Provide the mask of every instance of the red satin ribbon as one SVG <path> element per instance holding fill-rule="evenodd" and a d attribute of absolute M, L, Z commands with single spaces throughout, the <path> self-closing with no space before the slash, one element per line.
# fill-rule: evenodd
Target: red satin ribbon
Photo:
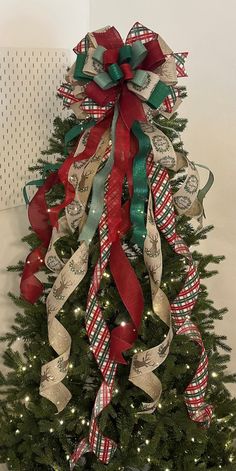
<path fill-rule="evenodd" d="M 76 156 L 75 157 L 73 152 L 65 161 L 58 171 L 58 175 L 61 183 L 63 183 L 65 191 L 65 197 L 63 202 L 56 206 L 50 208 L 50 219 L 52 226 L 58 227 L 58 220 L 59 214 L 63 208 L 64 208 L 73 201 L 75 194 L 75 190 L 72 184 L 68 180 L 68 176 L 70 168 L 72 163 L 87 159 L 88 159 L 95 153 L 97 148 L 104 133 L 110 126 L 112 118 L 112 114 L 111 112 L 101 121 L 100 121 L 90 129 L 88 139 L 85 148 L 81 153 Z"/>
<path fill-rule="evenodd" d="M 47 210 L 46 198 L 46 194 L 58 181 L 58 173 L 56 172 L 48 177 L 43 185 L 37 191 L 29 205 L 28 213 L 29 219 L 32 229 L 37 235 L 41 242 L 41 245 L 32 251 L 28 256 L 26 260 L 21 280 L 20 287 L 21 294 L 24 299 L 33 304 L 38 300 L 43 291 L 43 284 L 36 278 L 35 274 L 37 273 L 44 262 L 44 256 L 50 241 L 52 229 L 49 223 L 49 214 Z"/>
<path fill-rule="evenodd" d="M 153 40 L 146 43 L 145 46 L 148 52 L 147 56 L 146 57 L 140 66 L 141 69 L 150 70 L 154 70 L 165 62 L 165 57 L 157 40 Z"/>
<path fill-rule="evenodd" d="M 134 120 L 138 119 L 141 121 L 146 121 L 142 105 L 136 96 L 129 91 L 124 82 L 119 103 L 119 115 L 117 120 L 115 138 L 114 164 L 109 181 L 109 189 L 107 197 L 108 221 L 108 228 L 109 238 L 112 242 L 110 261 L 110 267 L 114 281 L 123 303 L 130 315 L 132 321 L 123 326 L 119 326 L 113 329 L 111 333 L 110 352 L 110 358 L 118 363 L 126 363 L 122 354 L 133 346 L 138 334 L 138 330 L 141 322 L 144 305 L 142 289 L 138 279 L 120 243 L 122 220 L 122 207 L 121 203 L 123 184 L 126 175 L 129 186 L 130 197 L 132 194 L 133 187 L 132 176 L 132 168 L 133 160 L 137 146 L 136 142 L 131 136 L 131 128 Z M 128 227 L 130 227 L 130 221 Z"/>
<path fill-rule="evenodd" d="M 126 361 L 123 357 L 121 353 L 131 348 L 137 337 L 139 328 L 141 323 L 144 306 L 144 300 L 141 286 L 133 269 L 121 245 L 120 239 L 112 244 L 110 259 L 110 267 L 112 275 L 123 303 L 130 315 L 132 322 L 114 328 L 111 333 L 110 354 L 111 359 L 119 363 L 126 364 Z"/>
<path fill-rule="evenodd" d="M 111 48 L 111 44 L 113 48 L 119 48 L 123 46 L 123 41 L 119 33 L 114 27 L 111 27 L 105 31 L 101 32 L 93 32 L 93 34 L 96 40 L 98 45 L 100 45 L 107 49 Z"/>

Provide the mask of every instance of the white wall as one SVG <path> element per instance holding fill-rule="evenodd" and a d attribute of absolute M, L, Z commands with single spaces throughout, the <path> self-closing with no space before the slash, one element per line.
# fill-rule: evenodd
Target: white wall
<path fill-rule="evenodd" d="M 236 321 L 234 314 L 235 305 L 234 292 L 236 277 L 234 264 L 236 227 L 234 219 L 235 183 L 235 159 L 234 140 L 235 100 L 235 21 L 236 5 L 234 0 L 221 1 L 217 0 L 177 0 L 161 1 L 121 0 L 117 2 L 105 0 L 72 0 L 68 3 L 64 0 L 0 0 L 1 11 L 0 20 L 0 46 L 13 47 L 51 47 L 72 48 L 87 30 L 93 30 L 108 24 L 114 24 L 124 36 L 133 23 L 137 20 L 159 32 L 176 51 L 189 50 L 190 54 L 187 64 L 189 78 L 184 81 L 188 88 L 189 98 L 181 105 L 180 114 L 189 119 L 189 126 L 184 135 L 185 143 L 193 160 L 210 166 L 214 171 L 216 182 L 206 201 L 207 223 L 215 225 L 215 231 L 202 246 L 205 251 L 226 255 L 227 259 L 220 269 L 220 275 L 209 283 L 210 294 L 218 307 L 228 305 L 230 312 L 226 319 L 217 326 L 218 331 L 227 335 L 232 347 L 235 336 Z M 0 212 L 1 286 L 0 299 L 1 321 L 1 331 L 6 330 L 12 322 L 14 311 L 6 299 L 5 294 L 9 289 L 17 289 L 18 281 L 17 276 L 4 273 L 2 268 L 25 257 L 26 249 L 19 241 L 27 230 L 26 212 L 24 207 Z M 236 371 L 236 348 L 233 349 L 231 369 Z M 231 389 L 236 395 L 236 385 Z"/>

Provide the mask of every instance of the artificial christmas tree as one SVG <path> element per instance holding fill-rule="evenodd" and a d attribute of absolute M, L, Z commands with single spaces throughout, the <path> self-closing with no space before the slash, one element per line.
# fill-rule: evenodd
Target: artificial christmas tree
<path fill-rule="evenodd" d="M 212 173 L 204 188 L 199 191 L 199 178 L 196 165 L 187 158 L 180 136 L 186 125 L 186 120 L 179 118 L 176 109 L 186 94 L 185 89 L 176 85 L 178 77 L 185 77 L 184 63 L 187 53 L 174 53 L 159 35 L 137 23 L 130 31 L 124 44 L 114 27 L 88 34 L 76 47 L 77 63 L 67 72 L 67 82 L 60 87 L 59 94 L 74 114 L 63 122 L 59 117 L 55 121 L 55 131 L 45 155 L 53 156 L 49 161 L 42 157 L 32 170 L 40 171 L 42 178 L 36 182 L 39 188 L 29 205 L 30 234 L 24 238 L 32 250 L 26 261 L 10 268 L 22 273 L 20 298 L 10 295 L 22 312 L 18 313 L 12 331 L 3 338 L 9 344 L 4 356 L 5 363 L 11 370 L 7 376 L 1 376 L 2 401 L 0 458 L 13 470 L 60 470 L 73 469 L 118 471 L 141 470 L 149 471 L 235 470 L 236 457 L 234 449 L 236 403 L 224 385 L 236 379 L 225 371 L 229 355 L 220 353 L 219 349 L 230 351 L 223 336 L 214 334 L 214 321 L 223 317 L 227 309 L 216 310 L 200 280 L 217 274 L 207 265 L 219 262 L 224 258 L 188 250 L 205 238 L 211 227 L 194 229 L 190 219 L 195 216 L 201 224 L 203 213 L 202 201 L 212 182 Z M 23 339 L 24 351 L 22 355 L 10 348 L 17 338 Z"/>

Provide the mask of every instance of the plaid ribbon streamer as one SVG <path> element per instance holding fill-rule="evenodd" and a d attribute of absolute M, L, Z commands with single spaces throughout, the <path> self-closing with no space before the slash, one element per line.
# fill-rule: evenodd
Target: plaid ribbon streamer
<path fill-rule="evenodd" d="M 63 99 L 63 105 L 66 107 L 70 107 L 71 105 L 72 104 L 80 101 L 79 99 L 75 97 L 76 96 L 72 93 L 73 91 L 73 87 L 68 83 L 64 83 L 58 88 L 57 93 L 59 97 Z"/>
<path fill-rule="evenodd" d="M 73 49 L 73 51 L 77 54 L 83 53 L 86 52 L 89 47 L 89 38 L 88 33 Z"/>
<path fill-rule="evenodd" d="M 104 117 L 107 113 L 113 106 L 113 103 L 109 103 L 109 104 L 105 106 L 101 106 L 91 99 L 87 97 L 87 98 L 84 99 L 81 104 L 81 109 L 87 113 L 91 117 L 93 117 L 93 119 L 100 119 Z"/>
<path fill-rule="evenodd" d="M 176 232 L 175 214 L 174 210 L 172 194 L 169 179 L 168 172 L 157 163 L 149 161 L 148 170 L 151 177 L 151 183 L 155 206 L 154 213 L 155 219 L 157 226 L 173 249 L 177 254 L 185 257 L 188 265 L 186 279 L 182 289 L 171 305 L 171 310 L 173 322 L 176 329 L 176 335 L 187 335 L 190 339 L 201 347 L 201 352 L 200 361 L 193 379 L 186 389 L 184 395 L 187 408 L 190 417 L 194 422 L 201 423 L 203 427 L 209 427 L 213 410 L 212 406 L 205 403 L 204 399 L 208 380 L 208 359 L 199 330 L 195 324 L 191 321 L 190 317 L 198 296 L 200 285 L 199 277 L 190 252 L 187 246 Z"/>
<path fill-rule="evenodd" d="M 113 385 L 117 367 L 117 364 L 109 359 L 110 337 L 110 332 L 103 317 L 102 312 L 97 300 L 97 293 L 100 287 L 101 279 L 108 263 L 110 255 L 111 243 L 108 239 L 107 209 L 105 204 L 104 212 L 99 224 L 100 246 L 100 257 L 95 267 L 92 281 L 89 289 L 85 321 L 87 333 L 94 356 L 104 379 L 97 394 L 92 414 L 90 424 L 89 436 L 81 441 L 71 457 L 71 470 L 75 465 L 83 454 L 89 451 L 94 452 L 100 461 L 106 464 L 108 463 L 116 450 L 117 446 L 111 439 L 102 435 L 97 424 L 97 418 L 102 411 L 109 403 L 112 397 Z M 106 193 L 107 195 L 108 184 L 106 184 Z"/>
<path fill-rule="evenodd" d="M 185 68 L 185 62 L 188 55 L 188 52 L 181 52 L 179 53 L 174 53 L 173 55 L 175 59 L 176 63 L 177 78 L 178 77 L 187 77 L 187 74 Z"/>
<path fill-rule="evenodd" d="M 147 28 L 138 22 L 136 22 L 131 29 L 128 34 L 126 40 L 126 44 L 131 44 L 136 41 L 139 40 L 143 43 L 149 42 L 149 41 L 157 39 L 157 34 L 151 30 Z"/>
<path fill-rule="evenodd" d="M 171 113 L 176 102 L 178 97 L 180 96 L 180 89 L 177 87 L 171 87 L 171 94 L 170 94 L 164 99 L 163 103 L 160 108 L 160 110 L 169 113 Z"/>

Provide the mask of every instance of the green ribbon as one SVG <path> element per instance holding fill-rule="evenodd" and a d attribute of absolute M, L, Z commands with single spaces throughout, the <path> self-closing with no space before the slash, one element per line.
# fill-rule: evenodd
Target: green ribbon
<path fill-rule="evenodd" d="M 159 107 L 162 103 L 165 98 L 171 93 L 171 87 L 167 85 L 163 82 L 159 80 L 153 91 L 150 96 L 146 103 L 152 108 L 155 109 Z"/>
<path fill-rule="evenodd" d="M 28 205 L 30 201 L 28 197 L 27 191 L 26 187 L 29 186 L 36 186 L 38 188 L 42 186 L 44 184 L 45 180 L 46 179 L 40 179 L 36 180 L 33 180 L 29 182 L 26 183 L 23 189 L 23 195 L 25 202 L 26 205 Z"/>
<path fill-rule="evenodd" d="M 93 80 L 93 77 L 90 76 L 84 73 L 83 70 L 86 60 L 87 54 L 85 53 L 81 53 L 77 55 L 75 66 L 74 76 L 73 76 L 75 80 Z"/>
<path fill-rule="evenodd" d="M 131 81 L 133 84 L 139 87 L 143 87 L 146 81 L 148 76 L 148 72 L 140 69 L 138 69 L 137 71 L 136 69 L 134 76 Z"/>
<path fill-rule="evenodd" d="M 121 47 L 119 51 L 119 63 L 122 64 L 125 62 L 128 63 L 130 63 L 132 58 L 132 46 L 130 45 L 125 45 Z"/>
<path fill-rule="evenodd" d="M 101 88 L 105 90 L 110 88 L 116 85 L 113 81 L 109 74 L 106 72 L 99 72 L 94 78 L 95 83 Z"/>
<path fill-rule="evenodd" d="M 117 106 L 115 106 L 111 129 L 112 139 L 112 146 L 110 155 L 103 168 L 95 175 L 93 183 L 93 189 L 92 196 L 89 213 L 85 224 L 81 232 L 79 237 L 79 241 L 84 241 L 88 244 L 90 243 L 94 235 L 99 223 L 103 210 L 104 206 L 104 202 L 105 184 L 107 177 L 111 170 L 113 166 L 114 160 L 115 138 L 115 132 L 118 115 L 118 110 Z"/>
<path fill-rule="evenodd" d="M 108 72 L 113 81 L 113 82 L 117 83 L 123 77 L 123 73 L 121 69 L 118 64 L 114 63 L 108 67 Z"/>
<path fill-rule="evenodd" d="M 103 57 L 105 50 L 106 52 L 106 48 L 103 48 L 105 47 L 99 45 L 100 46 L 97 46 L 93 54 L 93 59 L 99 63 L 99 64 L 103 64 Z"/>
<path fill-rule="evenodd" d="M 76 125 L 72 128 L 65 134 L 64 141 L 64 153 L 67 157 L 68 154 L 68 150 L 67 149 L 69 142 L 70 142 L 77 137 L 85 130 L 91 127 L 96 123 L 95 120 L 90 120 L 81 124 L 81 123 Z"/>
<path fill-rule="evenodd" d="M 143 62 L 143 61 L 147 55 L 148 52 L 145 46 L 140 40 L 136 41 L 132 44 L 132 52 L 131 67 L 135 69 L 139 64 Z"/>
<path fill-rule="evenodd" d="M 141 248 L 143 248 L 144 242 L 146 236 L 145 213 L 145 206 L 148 195 L 148 182 L 146 168 L 146 161 L 150 151 L 151 151 L 151 145 L 150 138 L 143 132 L 139 122 L 135 121 L 132 127 L 132 132 L 138 140 L 139 146 L 139 150 L 134 159 L 133 168 L 133 178 L 134 190 L 131 202 L 130 215 L 133 226 L 133 232 L 131 241 L 136 244 Z"/>

